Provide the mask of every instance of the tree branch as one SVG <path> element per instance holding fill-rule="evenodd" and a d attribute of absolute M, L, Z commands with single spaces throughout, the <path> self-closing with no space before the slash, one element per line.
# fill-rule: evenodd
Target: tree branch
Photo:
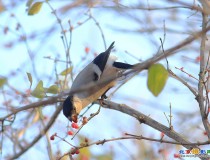
<path fill-rule="evenodd" d="M 99 140 L 91 143 L 88 143 L 84 144 L 84 142 L 82 146 L 80 146 L 76 147 L 72 150 L 64 154 L 56 160 L 61 160 L 64 156 L 69 155 L 73 152 L 73 154 L 76 150 L 88 147 L 95 145 L 103 145 L 105 143 L 114 141 L 123 140 L 133 139 L 136 140 L 145 140 L 159 143 L 163 143 L 179 145 L 206 145 L 210 144 L 210 141 L 201 142 L 193 143 L 183 143 L 172 141 L 165 140 L 159 139 L 157 139 L 145 137 L 141 135 L 135 135 L 127 133 L 124 134 L 128 136 L 124 136 L 115 138 Z M 68 144 L 69 144 L 69 142 L 62 138 L 58 136 L 55 136 L 59 138 Z"/>
<path fill-rule="evenodd" d="M 102 105 L 102 107 L 116 110 L 131 116 L 135 118 L 141 123 L 143 123 L 161 132 L 162 132 L 169 137 L 173 139 L 181 144 L 183 144 L 184 147 L 188 149 L 197 148 L 198 148 L 198 146 L 194 144 L 190 144 L 192 143 L 190 142 L 182 137 L 182 136 L 173 130 L 168 127 L 165 126 L 151 118 L 136 110 L 124 104 L 120 104 L 110 101 L 104 100 L 104 105 Z"/>
<path fill-rule="evenodd" d="M 200 54 L 200 71 L 199 75 L 198 92 L 198 96 L 196 98 L 199 104 L 200 111 L 203 124 L 206 131 L 209 139 L 210 139 L 210 126 L 208 120 L 207 113 L 205 112 L 209 112 L 207 110 L 208 107 L 205 107 L 204 103 L 205 103 L 204 93 L 203 93 L 205 88 L 206 89 L 204 85 L 205 85 L 204 81 L 205 75 L 205 50 L 206 36 L 206 32 L 208 19 L 208 15 L 204 13 L 202 13 L 202 32 L 203 30 L 201 37 Z M 208 97 L 206 101 L 208 102 Z M 208 92 L 207 95 L 205 96 L 208 96 Z M 204 5 L 203 8 L 205 7 Z M 208 103 L 207 105 L 209 105 Z"/>
<path fill-rule="evenodd" d="M 91 83 L 74 90 L 70 91 L 72 92 L 72 94 L 88 90 L 102 84 L 112 81 L 121 76 L 125 76 L 131 74 L 129 73 L 139 72 L 145 69 L 149 68 L 149 66 L 155 63 L 164 58 L 172 55 L 176 53 L 181 48 L 189 44 L 198 38 L 204 33 L 205 33 L 210 30 L 210 26 L 208 26 L 205 30 L 195 33 L 194 36 L 190 36 L 184 40 L 180 43 L 175 46 L 170 48 L 170 49 L 164 51 L 164 53 L 157 54 L 151 58 L 143 62 L 138 64 L 134 69 L 123 74 L 118 77 L 113 76 L 106 79 L 102 81 L 95 83 Z M 0 118 L 0 121 L 3 121 L 10 116 L 19 112 L 25 110 L 38 107 L 44 105 L 54 104 L 54 103 L 58 102 L 61 97 L 68 95 L 67 93 L 62 93 L 57 96 L 52 97 L 46 100 L 41 101 L 33 103 L 30 104 L 19 108 L 14 110 L 13 112 L 5 116 Z"/>
<path fill-rule="evenodd" d="M 7 159 L 12 160 L 19 158 L 22 154 L 23 154 L 35 144 L 41 139 L 43 135 L 46 135 L 44 134 L 48 131 L 55 121 L 59 114 L 62 109 L 62 108 L 60 105 L 56 110 L 55 112 L 46 126 L 40 133 L 40 134 L 36 136 L 32 142 L 24 147 L 21 151 L 12 157 Z"/>

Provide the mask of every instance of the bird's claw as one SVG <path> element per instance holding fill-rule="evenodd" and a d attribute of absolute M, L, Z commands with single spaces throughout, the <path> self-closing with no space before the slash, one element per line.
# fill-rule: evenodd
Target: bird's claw
<path fill-rule="evenodd" d="M 107 94 L 103 94 L 101 97 L 102 100 L 109 98 L 105 95 Z"/>
<path fill-rule="evenodd" d="M 99 103 L 101 106 L 105 105 L 104 100 L 105 99 L 99 99 Z"/>

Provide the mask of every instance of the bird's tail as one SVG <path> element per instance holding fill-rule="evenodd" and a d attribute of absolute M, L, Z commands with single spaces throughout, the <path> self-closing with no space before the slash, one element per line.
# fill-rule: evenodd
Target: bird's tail
<path fill-rule="evenodd" d="M 134 65 L 133 65 L 121 62 L 115 62 L 114 61 L 113 66 L 120 69 L 131 69 L 136 66 Z"/>

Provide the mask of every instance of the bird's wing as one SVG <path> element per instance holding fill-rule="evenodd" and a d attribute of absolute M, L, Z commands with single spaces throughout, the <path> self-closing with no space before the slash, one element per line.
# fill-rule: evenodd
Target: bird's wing
<path fill-rule="evenodd" d="M 113 65 L 115 58 L 114 59 L 111 55 L 110 57 L 111 48 L 112 49 L 114 45 L 114 42 L 113 42 L 106 51 L 100 54 L 89 64 L 79 73 L 73 82 L 70 93 L 73 90 L 77 89 L 88 84 L 99 81 L 101 79 L 105 79 L 107 75 L 108 76 L 112 75 L 110 71 L 109 67 Z M 80 94 L 78 93 L 80 96 L 81 97 L 85 97 L 96 92 L 101 88 L 102 88 L 108 84 L 106 83 L 100 86 L 96 86 L 96 87 L 91 89 L 87 92 L 84 92 Z M 108 59 L 113 62 L 110 63 L 112 64 L 107 63 Z M 107 72 L 106 70 L 108 70 L 108 73 L 110 72 L 110 74 L 106 74 Z M 112 66 L 111 68 L 113 68 Z M 104 72 L 106 73 L 103 73 Z"/>
<path fill-rule="evenodd" d="M 87 65 L 76 77 L 73 82 L 72 87 L 71 85 L 71 90 L 74 90 L 80 88 L 80 87 L 88 84 L 92 82 L 94 82 L 94 74 L 96 74 L 94 70 L 93 71 L 94 65 L 95 64 L 91 63 Z"/>
<path fill-rule="evenodd" d="M 81 87 L 81 85 L 85 85 L 89 83 L 98 81 L 100 78 L 104 70 L 110 55 L 111 49 L 112 49 L 114 45 L 114 41 L 105 52 L 103 52 L 96 57 L 92 62 L 92 63 L 89 64 L 78 74 L 73 83 L 72 86 L 73 89 L 77 87 Z"/>
<path fill-rule="evenodd" d="M 105 52 L 103 52 L 96 57 L 93 61 L 93 65 L 94 64 L 98 67 L 95 67 L 93 68 L 96 74 L 96 76 L 99 76 L 95 79 L 97 80 L 99 79 L 104 70 L 107 63 L 108 59 L 110 55 L 110 53 L 114 46 L 114 42 L 112 42 L 112 43 L 109 47 Z"/>

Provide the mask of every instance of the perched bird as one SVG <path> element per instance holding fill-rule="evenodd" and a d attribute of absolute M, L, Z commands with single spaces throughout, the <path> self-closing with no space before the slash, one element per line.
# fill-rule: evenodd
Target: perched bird
<path fill-rule="evenodd" d="M 75 90 L 81 87 L 89 84 L 95 82 L 105 81 L 108 77 L 117 75 L 122 71 L 127 69 L 131 69 L 135 66 L 133 65 L 132 65 L 120 62 L 116 62 L 117 58 L 116 56 L 110 55 L 111 51 L 112 50 L 114 46 L 114 42 L 113 42 L 106 51 L 101 53 L 89 64 L 78 74 L 73 82 L 72 86 L 70 90 L 69 95 L 65 100 L 63 104 L 63 114 L 71 121 L 76 121 L 77 117 L 77 116 L 83 108 L 97 100 L 99 97 L 106 98 L 105 93 L 116 84 L 116 80 L 111 81 L 107 82 L 94 86 L 94 87 L 84 91 L 77 93 L 72 94 L 71 91 Z"/>

